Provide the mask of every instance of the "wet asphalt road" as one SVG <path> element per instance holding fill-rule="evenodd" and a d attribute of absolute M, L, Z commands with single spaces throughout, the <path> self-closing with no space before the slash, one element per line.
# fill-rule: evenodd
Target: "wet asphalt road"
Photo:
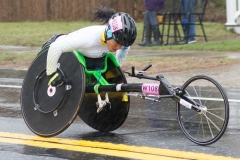
<path fill-rule="evenodd" d="M 129 114 L 124 124 L 118 129 L 112 132 L 106 133 L 101 133 L 89 127 L 78 117 L 68 129 L 56 137 L 62 140 L 86 140 L 92 142 L 100 142 L 104 145 L 113 144 L 112 148 L 118 144 L 124 144 L 126 148 L 130 146 L 147 146 L 145 150 L 151 152 L 152 148 L 159 149 L 170 149 L 173 155 L 179 154 L 179 156 L 164 156 L 170 158 L 185 159 L 183 155 L 187 152 L 200 153 L 223 156 L 228 156 L 236 158 L 240 158 L 240 153 L 239 149 L 240 143 L 240 122 L 239 118 L 240 112 L 240 103 L 233 100 L 239 100 L 240 90 L 239 76 L 235 73 L 240 73 L 238 65 L 233 65 L 207 70 L 198 70 L 174 73 L 166 73 L 164 74 L 171 84 L 181 86 L 189 77 L 199 74 L 203 74 L 208 75 L 216 79 L 224 88 L 230 101 L 230 117 L 228 127 L 222 138 L 214 144 L 207 146 L 200 146 L 195 144 L 188 140 L 182 132 L 178 124 L 176 117 L 176 111 L 175 102 L 169 99 L 165 100 L 160 103 L 153 102 L 131 97 L 131 104 Z M 28 138 L 35 139 L 36 136 L 28 129 L 22 117 L 20 109 L 20 95 L 21 89 L 15 86 L 21 86 L 23 77 L 25 72 L 15 70 L 11 71 L 5 70 L 0 70 L 0 154 L 1 159 L 22 159 L 26 160 L 35 159 L 112 159 L 130 159 L 128 158 L 116 157 L 107 155 L 108 152 L 117 151 L 114 149 L 109 151 L 102 147 L 103 151 L 99 154 L 90 152 L 94 149 L 95 145 L 85 152 L 81 151 L 62 149 L 58 149 L 55 147 L 51 147 L 52 143 L 48 144 L 50 148 L 41 147 L 41 144 L 31 146 L 32 142 L 29 141 L 19 142 L 23 133 L 24 138 Z M 240 57 L 238 53 L 211 53 L 200 54 L 203 56 L 213 57 L 218 56 L 223 56 L 236 58 Z M 149 56 L 168 56 L 174 54 L 161 52 L 148 52 Z M 179 53 L 183 56 L 198 56 L 199 54 L 192 52 Z M 132 51 L 131 55 L 143 56 L 145 51 L 136 51 Z M 188 159 L 201 159 L 202 156 L 197 154 Z M 138 148 L 134 148 L 135 152 L 141 156 L 145 156 L 141 152 L 137 152 Z M 129 78 L 127 82 L 136 82 L 135 78 Z M 219 159 L 221 158 L 212 157 L 207 155 L 207 159 Z M 1 86 L 2 85 L 13 85 L 9 88 Z M 13 138 L 3 139 L 8 136 Z M 175 151 L 187 151 L 179 153 Z M 149 155 L 154 155 L 157 153 L 152 153 Z M 142 82 L 149 82 L 142 80 Z M 121 153 L 122 155 L 128 153 Z M 131 159 L 140 158 L 136 157 Z"/>
<path fill-rule="evenodd" d="M 116 144 L 124 144 L 128 146 L 146 146 L 152 148 L 156 148 L 167 149 L 199 153 L 201 153 L 240 158 L 239 146 L 240 142 L 240 124 L 239 117 L 240 113 L 239 102 L 230 102 L 230 118 L 227 130 L 221 139 L 217 142 L 209 146 L 200 146 L 193 143 L 187 139 L 181 130 L 176 119 L 175 103 L 171 99 L 164 100 L 160 103 L 148 101 L 132 97 L 131 100 L 131 105 L 128 117 L 124 124 L 118 129 L 112 132 L 106 133 L 101 133 L 89 127 L 78 117 L 68 129 L 56 137 L 65 139 L 86 140 L 96 142 L 104 142 Z M 0 87 L 0 153 L 1 159 L 129 159 L 119 157 L 107 156 L 104 152 L 101 154 L 91 154 L 87 152 L 80 152 L 49 148 L 45 148 L 19 144 L 8 143 L 3 143 L 1 139 L 5 133 L 14 133 L 35 136 L 26 126 L 21 115 L 19 98 L 21 89 L 13 87 L 20 86 L 22 82 L 22 79 L 12 79 L 0 78 L 0 85 L 14 85 L 10 88 Z M 240 89 L 225 89 L 230 99 L 238 99 L 238 93 L 240 93 Z M 200 157 L 194 157 L 197 159 Z"/>

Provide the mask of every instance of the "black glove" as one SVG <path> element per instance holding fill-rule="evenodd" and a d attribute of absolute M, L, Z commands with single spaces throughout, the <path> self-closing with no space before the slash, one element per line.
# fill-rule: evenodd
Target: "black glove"
<path fill-rule="evenodd" d="M 51 75 L 52 77 L 50 79 L 48 83 L 48 85 L 59 87 L 63 85 L 63 84 L 67 82 L 67 79 L 65 78 L 63 77 L 65 76 L 59 75 L 60 74 L 56 72 Z"/>

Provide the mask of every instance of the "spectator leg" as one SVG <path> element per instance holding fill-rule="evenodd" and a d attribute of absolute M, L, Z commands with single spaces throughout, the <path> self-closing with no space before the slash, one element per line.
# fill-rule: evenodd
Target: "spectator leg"
<path fill-rule="evenodd" d="M 148 46 L 153 46 L 160 45 L 160 41 L 159 40 L 160 36 L 159 27 L 158 25 L 154 25 L 153 27 L 152 25 L 153 36 L 154 34 L 154 39 L 153 43 L 152 43 Z"/>
<path fill-rule="evenodd" d="M 138 45 L 142 46 L 146 46 L 151 44 L 151 35 L 152 31 L 151 28 L 151 24 L 149 20 L 149 12 L 147 11 L 144 15 L 144 27 L 145 33 L 146 37 L 145 35 L 145 40 L 142 40 L 144 41 L 138 44 Z"/>

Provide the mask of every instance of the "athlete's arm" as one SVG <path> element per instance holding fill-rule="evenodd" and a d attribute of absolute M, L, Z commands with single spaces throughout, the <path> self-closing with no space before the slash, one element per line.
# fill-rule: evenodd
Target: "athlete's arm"
<path fill-rule="evenodd" d="M 47 62 L 46 71 L 47 75 L 51 75 L 53 73 L 57 71 L 57 63 L 60 57 L 63 52 L 66 52 L 74 50 L 74 47 L 71 46 L 68 42 L 69 41 L 63 40 L 59 41 L 56 41 L 51 44 L 49 49 L 48 51 Z"/>
<path fill-rule="evenodd" d="M 130 48 L 130 45 L 129 47 L 125 47 L 123 45 L 121 49 L 116 51 L 116 57 L 121 67 L 122 67 L 123 63 L 127 56 L 128 52 Z"/>
<path fill-rule="evenodd" d="M 78 49 L 83 45 L 82 42 L 84 39 L 80 37 L 78 32 L 73 32 L 67 35 L 60 36 L 56 41 L 51 44 L 49 49 L 48 51 L 47 62 L 46 71 L 47 75 L 51 75 L 53 73 L 57 71 L 57 63 L 62 53 L 66 52 L 70 52 L 74 50 Z"/>

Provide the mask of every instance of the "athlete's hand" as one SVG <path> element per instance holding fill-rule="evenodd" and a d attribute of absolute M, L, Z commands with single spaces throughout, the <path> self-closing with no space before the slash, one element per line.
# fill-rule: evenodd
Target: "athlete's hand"
<path fill-rule="evenodd" d="M 52 74 L 50 79 L 48 83 L 48 85 L 59 87 L 63 85 L 63 84 L 67 82 L 67 79 L 60 75 L 58 75 L 60 74 L 56 72 Z"/>

